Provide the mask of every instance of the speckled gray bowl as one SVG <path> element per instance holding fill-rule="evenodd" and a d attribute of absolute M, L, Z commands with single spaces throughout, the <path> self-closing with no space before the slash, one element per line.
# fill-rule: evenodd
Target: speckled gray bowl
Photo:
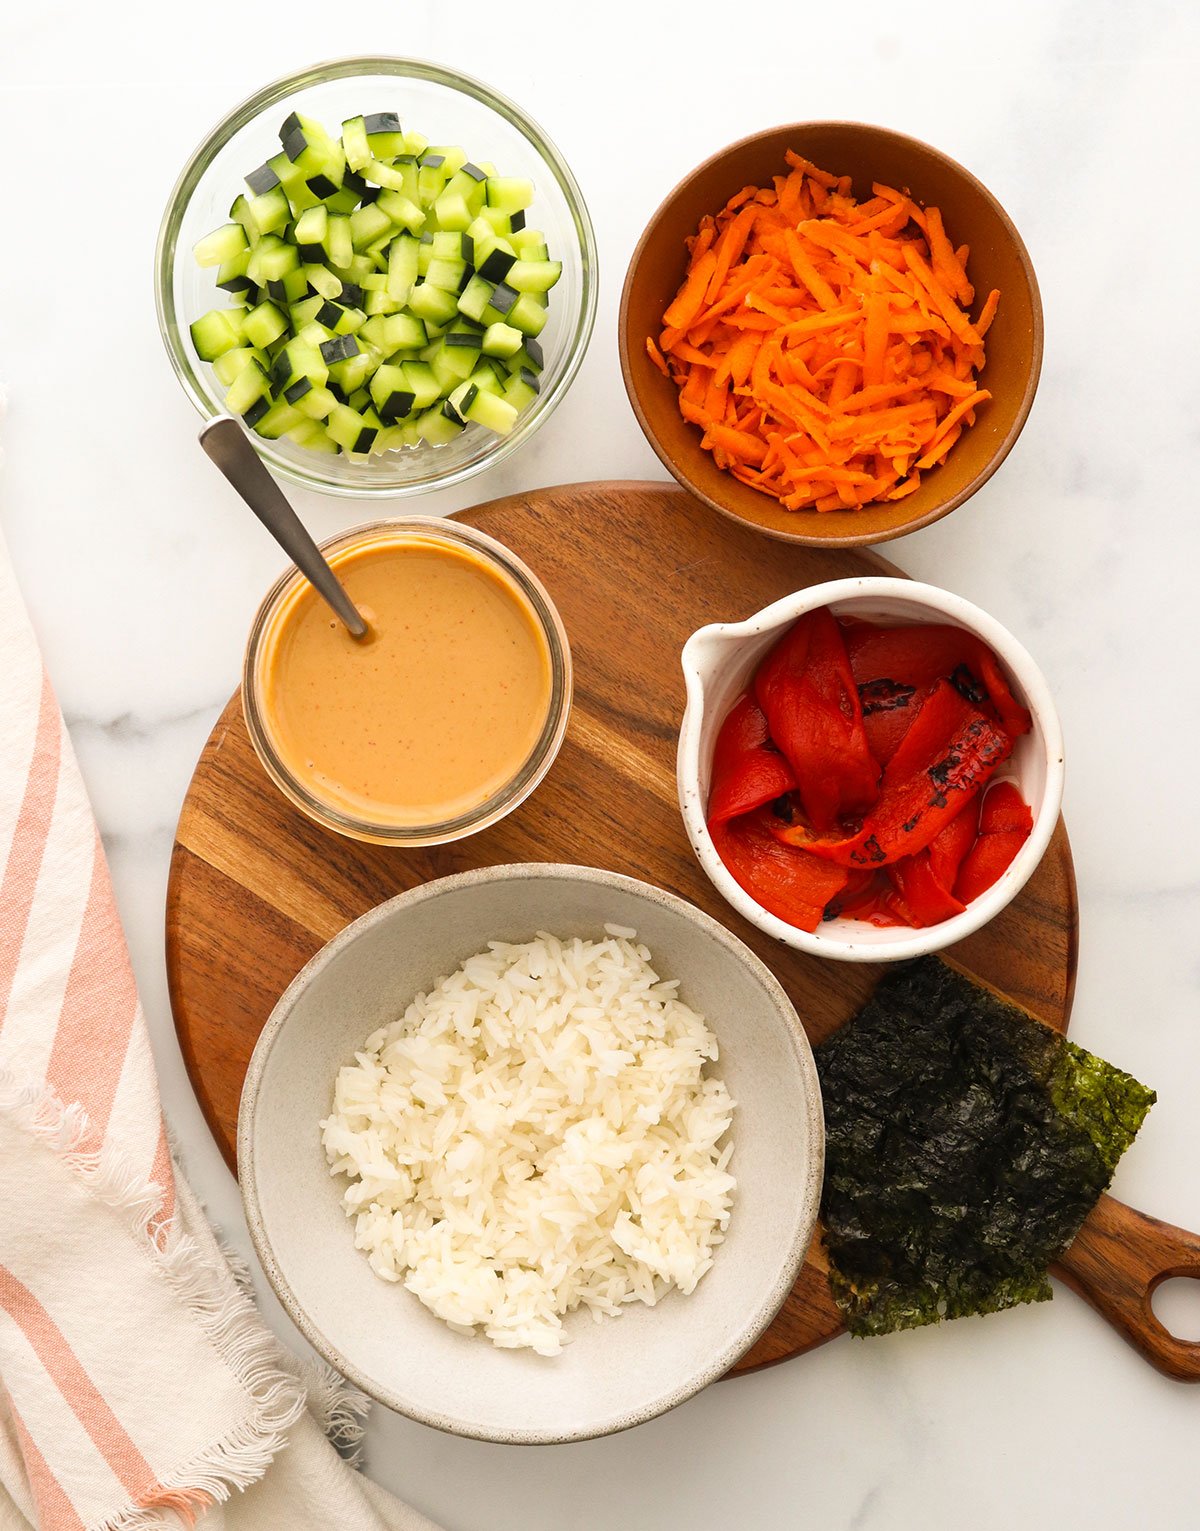
<path fill-rule="evenodd" d="M 329 942 L 298 975 L 273 1010 L 251 1060 L 241 1103 L 238 1138 L 241 1185 L 252 1237 L 269 1280 L 302 1333 L 329 1362 L 376 1400 L 414 1419 L 461 1435 L 507 1443 L 560 1443 L 613 1433 L 661 1414 L 721 1376 L 763 1332 L 795 1281 L 814 1227 L 823 1169 L 823 1115 L 811 1050 L 792 1005 L 764 963 L 718 923 L 678 897 L 614 873 L 574 866 L 526 863 L 465 873 L 423 885 L 370 911 Z M 492 939 L 527 940 L 539 930 L 600 939 L 605 921 L 632 926 L 650 949 L 663 976 L 680 978 L 682 998 L 705 1014 L 721 1045 L 719 1068 L 736 1102 L 732 1169 L 738 1183 L 729 1234 L 693 1295 L 670 1294 L 653 1309 L 637 1304 L 599 1325 L 580 1312 L 566 1320 L 571 1342 L 557 1359 L 494 1348 L 487 1340 L 459 1335 L 429 1313 L 412 1293 L 377 1279 L 358 1250 L 320 1147 L 318 1121 L 329 1113 L 334 1075 L 376 1027 L 398 1016 L 412 997 Z"/>

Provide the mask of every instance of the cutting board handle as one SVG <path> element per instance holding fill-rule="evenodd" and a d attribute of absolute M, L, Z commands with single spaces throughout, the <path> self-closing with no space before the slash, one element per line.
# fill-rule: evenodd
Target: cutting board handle
<path fill-rule="evenodd" d="M 1055 1273 L 1082 1296 L 1159 1370 L 1180 1381 L 1200 1382 L 1200 1341 L 1184 1341 L 1172 1335 L 1154 1314 L 1150 1300 L 1156 1287 L 1167 1279 L 1179 1276 L 1200 1279 L 1200 1236 L 1148 1216 L 1107 1195 L 1102 1195 L 1068 1251 L 1055 1265 Z"/>

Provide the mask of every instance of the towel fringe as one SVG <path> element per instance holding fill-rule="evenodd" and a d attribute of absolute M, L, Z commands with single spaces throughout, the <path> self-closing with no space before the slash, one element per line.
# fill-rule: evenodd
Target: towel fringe
<path fill-rule="evenodd" d="M 19 1081 L 0 1070 L 0 1111 L 52 1150 L 98 1199 L 115 1212 L 252 1399 L 252 1412 L 235 1429 L 171 1473 L 142 1505 L 130 1505 L 88 1531 L 158 1531 L 179 1523 L 163 1519 L 163 1511 L 172 1511 L 190 1526 L 208 1508 L 258 1480 L 286 1443 L 286 1433 L 308 1406 L 338 1449 L 356 1448 L 367 1400 L 328 1368 L 299 1377 L 287 1369 L 282 1349 L 262 1320 L 250 1296 L 244 1274 L 208 1257 L 178 1219 L 158 1220 L 164 1188 L 142 1176 L 121 1152 L 103 1144 L 97 1149 L 86 1113 L 79 1104 L 64 1104 L 47 1086 Z"/>

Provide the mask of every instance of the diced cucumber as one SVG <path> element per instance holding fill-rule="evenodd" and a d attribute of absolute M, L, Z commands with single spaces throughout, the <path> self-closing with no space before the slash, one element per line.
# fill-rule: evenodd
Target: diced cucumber
<path fill-rule="evenodd" d="M 377 365 L 372 354 L 367 351 L 361 350 L 342 361 L 332 365 L 329 370 L 330 376 L 347 396 L 351 394 L 364 385 Z"/>
<path fill-rule="evenodd" d="M 373 153 L 387 159 L 392 159 L 407 152 L 405 145 L 405 136 L 397 113 L 386 111 L 364 116 L 365 131 Z"/>
<path fill-rule="evenodd" d="M 499 282 L 493 289 L 484 313 L 480 318 L 486 325 L 503 320 L 511 311 L 521 295 L 506 282 Z"/>
<path fill-rule="evenodd" d="M 385 317 L 382 329 L 384 340 L 384 350 L 390 352 L 401 350 L 418 350 L 425 345 L 427 337 L 426 325 L 421 319 L 410 313 L 399 313 Z"/>
<path fill-rule="evenodd" d="M 348 165 L 356 171 L 360 171 L 373 158 L 363 117 L 359 116 L 342 122 L 342 143 Z"/>
<path fill-rule="evenodd" d="M 441 389 L 430 367 L 426 363 L 415 361 L 406 361 L 401 365 L 407 387 L 414 393 L 414 410 L 423 411 L 430 407 L 441 396 Z"/>
<path fill-rule="evenodd" d="M 286 226 L 291 218 L 291 208 L 286 194 L 280 184 L 269 191 L 248 199 L 246 211 L 247 224 L 246 231 L 255 240 Z"/>
<path fill-rule="evenodd" d="M 441 167 L 447 180 L 467 162 L 467 156 L 460 146 L 430 145 L 421 157 L 421 164 L 430 164 L 435 157 Z"/>
<path fill-rule="evenodd" d="M 318 296 L 330 299 L 337 299 L 341 293 L 343 286 L 341 279 L 325 265 L 309 264 L 304 267 L 304 273 L 307 283 Z"/>
<path fill-rule="evenodd" d="M 390 225 L 400 228 L 409 233 L 417 233 L 422 229 L 426 221 L 426 215 L 418 202 L 400 190 L 384 190 L 373 205 L 386 215 Z M 389 237 L 392 231 L 390 226 L 387 231 Z"/>
<path fill-rule="evenodd" d="M 324 205 L 319 203 L 302 212 L 295 223 L 294 238 L 302 261 L 320 264 L 325 254 L 325 241 L 327 236 L 328 212 Z"/>
<path fill-rule="evenodd" d="M 377 369 L 370 381 L 369 392 L 381 419 L 389 423 L 410 415 L 415 403 L 415 393 L 409 386 L 405 375 L 400 367 L 385 363 Z"/>
<path fill-rule="evenodd" d="M 360 251 L 389 233 L 393 227 L 392 223 L 386 212 L 380 209 L 375 202 L 361 207 L 350 215 L 350 228 L 353 247 L 355 251 Z"/>
<path fill-rule="evenodd" d="M 420 436 L 425 443 L 431 446 L 443 445 L 455 439 L 463 428 L 461 423 L 446 416 L 441 405 L 436 405 L 420 416 L 417 423 Z"/>
<path fill-rule="evenodd" d="M 264 349 L 283 334 L 288 328 L 288 319 L 274 303 L 267 301 L 260 304 L 248 313 L 244 322 L 243 333 L 252 346 Z"/>
<path fill-rule="evenodd" d="M 479 392 L 477 386 L 468 380 L 465 380 L 450 393 L 443 406 L 443 412 L 451 419 L 464 424 L 468 417 L 468 412 Z"/>
<path fill-rule="evenodd" d="M 237 309 L 213 309 L 190 325 L 190 333 L 193 344 L 201 360 L 211 362 L 239 345 L 244 335 L 244 315 Z"/>
<path fill-rule="evenodd" d="M 512 403 L 482 388 L 478 388 L 473 399 L 468 403 L 463 412 L 468 420 L 484 426 L 499 435 L 507 435 L 511 430 L 518 416 L 518 410 Z"/>
<path fill-rule="evenodd" d="M 504 389 L 503 397 L 518 410 L 526 408 L 538 396 L 539 386 L 536 375 L 527 369 L 523 369 L 520 373 L 512 376 Z"/>
<path fill-rule="evenodd" d="M 461 193 L 447 189 L 437 199 L 434 205 L 434 211 L 440 228 L 465 231 L 473 220 L 474 214 L 465 196 Z"/>
<path fill-rule="evenodd" d="M 330 414 L 326 428 L 330 437 L 348 452 L 364 453 L 369 451 L 382 424 L 378 416 L 372 408 L 361 413 L 347 405 L 338 404 Z"/>
<path fill-rule="evenodd" d="M 424 280 L 427 284 L 457 294 L 467 267 L 463 260 L 442 259 L 435 257 L 429 264 Z"/>
<path fill-rule="evenodd" d="M 264 353 L 252 347 L 236 347 L 225 352 L 214 361 L 213 366 L 214 374 L 227 388 L 246 366 L 255 361 L 262 367 Z"/>
<path fill-rule="evenodd" d="M 324 246 L 329 258 L 330 265 L 335 268 L 344 269 L 349 267 L 353 258 L 353 239 L 350 215 L 331 215 L 327 218 L 327 230 Z"/>
<path fill-rule="evenodd" d="M 512 264 L 503 280 L 512 288 L 521 293 L 544 293 L 556 284 L 561 275 L 562 265 L 559 261 L 520 259 Z"/>
<path fill-rule="evenodd" d="M 495 286 L 476 273 L 470 280 L 458 299 L 457 308 L 459 312 L 478 322 L 482 322 L 483 316 L 491 301 Z"/>
<path fill-rule="evenodd" d="M 532 183 L 527 180 L 515 178 L 491 177 L 486 181 L 486 200 L 487 206 L 508 216 L 528 208 L 533 201 L 534 189 Z"/>
<path fill-rule="evenodd" d="M 257 361 L 252 360 L 249 364 L 242 368 L 230 384 L 226 394 L 225 404 L 229 411 L 238 415 L 244 415 L 257 400 L 269 395 L 269 379 Z"/>
<path fill-rule="evenodd" d="M 483 351 L 490 355 L 507 358 L 515 355 L 521 350 L 523 343 L 522 332 L 509 324 L 499 321 L 488 326 L 483 335 L 482 344 Z"/>
<path fill-rule="evenodd" d="M 203 315 L 191 325 L 192 345 L 226 391 L 227 407 L 268 440 L 286 436 L 302 449 L 359 457 L 451 441 L 468 423 L 504 435 L 536 396 L 543 359 L 536 337 L 547 320 L 547 294 L 562 274 L 539 231 L 524 228 L 534 189 L 527 180 L 501 176 L 489 161 L 472 162 L 459 146 L 433 146 L 385 110 L 345 121 L 340 139 L 313 119 L 292 111 L 279 126 L 280 151 L 246 177 L 247 192 L 235 195 L 228 221 L 196 244 L 196 263 L 211 268 L 229 306 Z"/>
<path fill-rule="evenodd" d="M 288 437 L 306 450 L 337 455 L 340 449 L 338 443 L 331 438 L 322 424 L 317 419 L 307 419 L 285 432 Z"/>
<path fill-rule="evenodd" d="M 419 241 L 411 235 L 400 235 L 393 239 L 389 248 L 389 258 L 387 276 L 387 290 L 389 297 L 402 304 L 407 302 L 418 277 L 418 254 L 420 247 Z"/>
<path fill-rule="evenodd" d="M 286 434 L 289 430 L 302 423 L 306 418 L 296 407 L 278 399 L 253 425 L 258 434 L 268 439 L 277 439 Z"/>
<path fill-rule="evenodd" d="M 198 264 L 203 267 L 221 265 L 235 258 L 249 246 L 246 231 L 240 222 L 230 222 L 198 241 L 194 247 L 193 254 Z"/>
<path fill-rule="evenodd" d="M 338 402 L 337 398 L 328 386 L 314 386 L 294 402 L 302 414 L 312 419 L 326 419 Z"/>
<path fill-rule="evenodd" d="M 498 283 L 506 280 L 509 272 L 516 262 L 517 258 L 506 243 L 498 239 L 493 242 L 486 255 L 481 257 L 477 265 L 477 273 L 483 279 L 492 283 Z"/>
<path fill-rule="evenodd" d="M 527 368 L 536 373 L 542 373 L 545 365 L 543 351 L 539 341 L 527 335 L 522 352 L 515 360 L 513 365 L 522 370 Z"/>
<path fill-rule="evenodd" d="M 458 310 L 460 305 L 455 293 L 432 286 L 426 281 L 422 281 L 415 285 L 411 292 L 408 305 L 410 312 L 420 318 L 441 323 L 448 322 Z"/>
<path fill-rule="evenodd" d="M 217 270 L 216 285 L 223 290 L 236 293 L 247 290 L 257 285 L 247 276 L 251 252 L 248 242 L 244 248 L 226 260 L 221 262 Z"/>
<path fill-rule="evenodd" d="M 528 336 L 536 337 L 541 331 L 547 321 L 547 310 L 538 303 L 533 294 L 522 294 L 507 313 L 507 322 Z"/>

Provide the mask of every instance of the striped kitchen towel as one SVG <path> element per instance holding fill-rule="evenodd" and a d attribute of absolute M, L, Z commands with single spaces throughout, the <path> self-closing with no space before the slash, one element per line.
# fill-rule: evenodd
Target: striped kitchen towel
<path fill-rule="evenodd" d="M 382 1527 L 434 1531 L 430 1523 L 351 1470 L 329 1440 L 345 1446 L 356 1434 L 362 1401 L 328 1371 L 302 1366 L 276 1343 L 222 1254 L 196 1202 L 172 1166 L 149 1043 L 101 846 L 59 709 L 0 541 L 0 1113 L 0 1527 L 46 1531 L 142 1531 L 202 1522 L 210 1531 L 379 1531 Z"/>

